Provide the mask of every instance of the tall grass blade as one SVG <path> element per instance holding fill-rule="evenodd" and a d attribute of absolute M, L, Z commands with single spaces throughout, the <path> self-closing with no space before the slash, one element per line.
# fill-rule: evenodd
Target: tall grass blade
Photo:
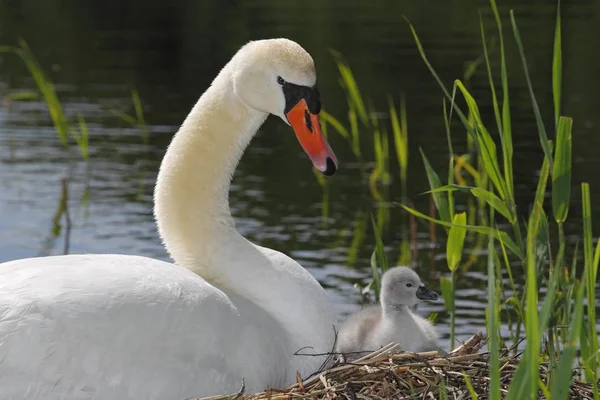
<path fill-rule="evenodd" d="M 562 75 L 562 47 L 561 21 L 560 0 L 558 0 L 556 20 L 553 52 L 552 75 L 552 84 L 555 113 L 555 123 L 558 128 L 561 108 L 561 97 Z"/>
<path fill-rule="evenodd" d="M 497 324 L 499 319 L 499 299 L 496 290 L 496 278 L 494 257 L 495 253 L 494 248 L 494 236 L 490 235 L 488 238 L 488 268 L 487 272 L 488 278 L 488 336 L 490 339 L 490 379 L 491 383 L 490 392 L 490 399 L 497 400 L 501 399 L 500 392 L 500 375 L 499 348 L 498 339 L 499 333 Z"/>
<path fill-rule="evenodd" d="M 576 299 L 574 307 L 574 314 L 573 319 L 570 323 L 568 337 L 568 342 L 561 352 L 561 355 L 556 372 L 550 386 L 551 396 L 551 400 L 563 400 L 569 397 L 570 389 L 573 379 L 573 365 L 577 351 L 577 342 L 580 336 L 583 318 L 584 308 L 583 301 L 585 285 L 580 285 L 577 291 Z M 586 275 L 587 271 L 584 271 L 584 276 Z"/>
<path fill-rule="evenodd" d="M 397 158 L 399 163 L 400 177 L 401 181 L 405 182 L 407 178 L 408 154 L 408 144 L 406 131 L 402 128 L 392 99 L 390 97 L 389 104 L 390 116 Z"/>
<path fill-rule="evenodd" d="M 592 235 L 592 226 L 591 203 L 589 188 L 589 183 L 582 183 L 583 232 L 584 252 L 584 259 L 586 271 L 585 279 L 585 283 L 587 298 L 587 320 L 588 332 L 587 333 L 588 345 L 584 352 L 584 347 L 582 342 L 582 357 L 586 366 L 585 373 L 587 381 L 594 383 L 595 390 L 597 390 L 598 354 L 599 346 L 598 339 L 598 335 L 596 331 L 596 312 L 595 289 L 596 283 L 595 278 L 598 265 L 594 265 L 594 253 Z"/>
<path fill-rule="evenodd" d="M 350 134 L 340 121 L 335 118 L 324 110 L 321 110 L 320 117 L 323 122 L 332 126 L 343 138 L 347 140 L 351 140 L 350 138 Z"/>
<path fill-rule="evenodd" d="M 545 128 L 537 102 L 533 90 L 530 78 L 523 46 L 515 19 L 513 10 L 511 10 L 510 15 L 513 31 L 523 66 L 526 80 L 530 95 L 533 109 L 535 116 L 541 145 L 544 152 L 549 161 L 551 167 L 553 167 L 553 160 Z"/>
<path fill-rule="evenodd" d="M 444 221 L 451 222 L 449 208 L 447 199 L 443 193 L 431 192 L 437 209 L 440 217 Z M 441 182 L 438 175 L 435 171 L 431 166 L 424 152 L 420 149 L 423 161 L 426 171 L 430 187 L 433 190 L 441 187 Z"/>
<path fill-rule="evenodd" d="M 488 226 L 466 225 L 458 225 L 472 231 L 487 235 L 491 235 L 495 238 L 502 241 L 516 256 L 522 259 L 523 258 L 523 254 L 521 250 L 514 242 L 507 233 Z M 449 228 L 455 225 L 452 223 L 433 218 L 407 206 L 402 204 L 398 204 L 408 212 L 417 217 Z"/>
<path fill-rule="evenodd" d="M 536 262 L 537 258 L 537 251 L 536 240 L 540 224 L 541 215 L 541 205 L 535 203 L 528 224 L 526 246 L 527 255 L 526 266 L 527 285 L 526 292 L 526 313 L 525 326 L 527 343 L 524 356 L 527 360 L 528 364 L 528 379 L 530 384 L 528 397 L 532 399 L 537 398 L 538 386 L 540 342 L 539 331 L 538 309 L 537 268 Z"/>
<path fill-rule="evenodd" d="M 446 247 L 447 261 L 450 271 L 454 271 L 460 264 L 466 231 L 466 219 L 466 212 L 456 213 L 453 219 L 453 226 L 450 228 Z"/>
<path fill-rule="evenodd" d="M 477 104 L 462 82 L 456 79 L 455 84 L 462 93 L 466 101 L 474 121 L 476 136 L 476 141 L 487 172 L 502 200 L 506 198 L 506 189 L 504 181 L 501 177 L 496 151 L 496 145 L 482 122 Z"/>
<path fill-rule="evenodd" d="M 514 203 L 513 159 L 513 149 L 510 108 L 508 81 L 508 75 L 506 65 L 506 60 L 503 36 L 503 31 L 501 19 L 497 8 L 495 0 L 491 0 L 490 2 L 498 30 L 500 45 L 500 55 L 501 77 L 503 95 L 502 108 L 502 122 L 500 132 L 502 142 L 504 166 L 504 174 L 508 193 L 509 201 Z"/>
<path fill-rule="evenodd" d="M 79 131 L 80 131 L 78 135 L 74 129 L 73 131 L 73 135 L 76 140 L 78 147 L 80 150 L 83 159 L 87 161 L 89 160 L 89 138 L 87 125 L 84 119 L 81 115 L 78 115 Z"/>
<path fill-rule="evenodd" d="M 570 200 L 571 182 L 571 139 L 572 119 L 567 117 L 560 117 L 558 123 L 555 154 L 555 161 L 552 176 L 552 202 L 553 212 L 556 222 L 560 224 L 564 222 L 567 218 Z"/>
<path fill-rule="evenodd" d="M 470 190 L 473 195 L 478 198 L 485 200 L 488 205 L 489 205 L 505 217 L 508 221 L 512 223 L 516 221 L 516 216 L 506 203 L 504 202 L 492 192 L 486 190 L 481 188 L 471 188 Z"/>

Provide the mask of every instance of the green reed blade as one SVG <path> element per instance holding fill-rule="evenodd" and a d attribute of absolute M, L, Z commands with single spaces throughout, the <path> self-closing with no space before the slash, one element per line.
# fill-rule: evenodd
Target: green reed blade
<path fill-rule="evenodd" d="M 32 100 L 36 100 L 40 99 L 41 93 L 39 92 L 29 91 L 27 91 L 23 92 L 8 93 L 3 98 L 13 101 Z"/>
<path fill-rule="evenodd" d="M 446 309 L 449 313 L 453 314 L 455 310 L 454 296 L 453 283 L 452 279 L 447 278 L 442 276 L 440 279 L 440 286 L 444 303 Z M 451 340 L 451 348 L 454 345 L 453 340 Z"/>
<path fill-rule="evenodd" d="M 408 152 L 408 144 L 406 132 L 402 129 L 393 100 L 390 97 L 388 100 L 391 123 L 397 159 L 398 161 L 401 181 L 405 182 L 407 178 Z"/>
<path fill-rule="evenodd" d="M 574 314 L 572 322 L 570 322 L 568 337 L 568 342 L 561 352 L 559 363 L 550 386 L 551 396 L 551 400 L 563 400 L 569 397 L 570 389 L 573 379 L 573 363 L 575 359 L 577 351 L 577 342 L 580 336 L 582 325 L 584 309 L 583 299 L 585 285 L 580 285 L 577 291 L 576 299 L 574 307 Z M 587 271 L 584 271 L 584 277 L 585 275 Z"/>
<path fill-rule="evenodd" d="M 539 174 L 538 184 L 536 188 L 535 199 L 534 197 L 534 202 L 543 205 L 544 203 L 545 193 L 550 170 L 550 163 L 547 157 L 545 157 L 542 164 Z"/>
<path fill-rule="evenodd" d="M 326 124 L 331 125 L 345 140 L 350 140 L 350 134 L 340 121 L 324 110 L 321 110 L 319 115 L 321 120 Z"/>
<path fill-rule="evenodd" d="M 439 85 L 446 97 L 449 101 L 453 101 L 453 98 L 448 91 L 442 81 L 429 61 L 425 53 L 422 45 L 414 28 L 408 19 L 404 15 L 403 17 L 408 24 L 414 39 L 417 46 L 417 49 L 422 59 L 428 68 L 430 72 Z M 452 109 L 455 110 L 460 119 L 470 135 L 474 138 L 475 136 L 475 132 L 469 123 L 464 113 L 460 109 L 457 105 L 453 104 Z"/>
<path fill-rule="evenodd" d="M 491 235 L 495 238 L 504 242 L 505 245 L 518 257 L 522 259 L 523 257 L 523 253 L 506 232 L 498 230 L 488 226 L 466 225 L 458 225 L 465 228 L 469 231 L 477 232 L 486 235 Z M 415 216 L 448 228 L 449 228 L 455 225 L 449 222 L 433 218 L 403 204 L 395 203 L 399 205 L 409 213 Z"/>
<path fill-rule="evenodd" d="M 83 117 L 78 113 L 78 121 L 80 130 L 80 134 L 75 136 L 75 138 L 81 153 L 84 160 L 89 160 L 89 147 L 88 130 L 87 125 Z"/>
<path fill-rule="evenodd" d="M 444 221 L 451 222 L 449 211 L 448 204 L 447 200 L 443 194 L 439 193 L 432 193 L 434 201 L 440 217 Z M 429 183 L 431 189 L 436 189 L 442 186 L 439 177 L 435 171 L 431 166 L 424 152 L 420 149 L 423 161 L 426 171 Z"/>
<path fill-rule="evenodd" d="M 511 123 L 508 78 L 505 50 L 503 38 L 503 31 L 501 19 L 497 8 L 495 0 L 490 0 L 491 6 L 497 26 L 500 43 L 500 55 L 501 77 L 503 95 L 502 106 L 502 123 L 501 134 L 503 153 L 505 180 L 509 197 L 514 205 L 513 158 L 513 147 Z"/>
<path fill-rule="evenodd" d="M 523 356 L 516 371 L 513 375 L 506 398 L 506 400 L 521 400 L 527 396 L 531 389 L 531 383 L 528 378 L 527 373 L 529 370 L 529 359 Z M 533 399 L 537 399 L 537 397 L 533 397 Z"/>
<path fill-rule="evenodd" d="M 476 392 L 475 391 L 471 381 L 468 375 L 464 372 L 462 374 L 464 379 L 471 398 L 471 400 L 478 400 L 478 397 Z"/>
<path fill-rule="evenodd" d="M 587 298 L 587 323 L 589 331 L 587 336 L 589 340 L 586 355 L 582 345 L 582 358 L 587 360 L 586 379 L 589 382 L 596 382 L 598 369 L 598 352 L 599 348 L 598 337 L 596 330 L 596 321 L 595 280 L 598 264 L 594 265 L 594 253 L 592 234 L 592 226 L 591 203 L 589 188 L 589 183 L 582 183 L 583 232 L 584 252 L 584 259 L 586 271 L 585 282 Z"/>
<path fill-rule="evenodd" d="M 492 192 L 486 190 L 481 188 L 472 188 L 471 193 L 476 197 L 485 200 L 487 204 L 493 208 L 506 218 L 510 223 L 514 223 L 517 217 L 508 206 L 508 205 Z"/>
<path fill-rule="evenodd" d="M 572 119 L 570 118 L 561 116 L 558 123 L 555 154 L 555 161 L 552 176 L 552 204 L 553 212 L 556 222 L 560 224 L 566 220 L 568 213 L 570 200 L 571 182 L 571 141 Z"/>
<path fill-rule="evenodd" d="M 465 227 L 467 219 L 465 211 L 454 215 L 453 224 L 449 231 L 446 249 L 447 261 L 450 271 L 454 271 L 459 265 L 462 257 L 462 253 L 466 231 Z"/>
<path fill-rule="evenodd" d="M 490 354 L 490 368 L 489 372 L 490 378 L 490 399 L 495 400 L 501 398 L 500 393 L 500 380 L 499 343 L 499 334 L 498 325 L 500 304 L 496 289 L 496 278 L 494 257 L 495 253 L 494 244 L 494 235 L 488 236 L 488 253 L 487 257 L 488 261 L 488 267 L 487 271 L 488 279 L 488 306 L 487 310 L 488 320 L 488 336 L 490 340 L 489 344 Z M 493 211 L 491 211 L 492 217 L 493 220 Z"/>
<path fill-rule="evenodd" d="M 532 212 L 528 223 L 527 232 L 526 249 L 527 253 L 526 266 L 527 287 L 526 288 L 526 315 L 525 324 L 527 344 L 525 351 L 525 356 L 528 361 L 529 369 L 527 373 L 530 386 L 529 398 L 537 398 L 538 385 L 540 340 L 539 333 L 538 296 L 537 281 L 538 277 L 537 270 L 537 252 L 536 239 L 539 231 L 542 207 L 538 204 L 534 204 Z"/>
<path fill-rule="evenodd" d="M 511 10 L 510 15 L 513 31 L 523 66 L 526 80 L 536 120 L 541 145 L 544 152 L 549 161 L 551 167 L 553 167 L 553 160 L 550 147 L 548 143 L 548 139 L 545 128 L 537 102 L 535 96 L 529 75 L 525 54 L 521 39 L 514 16 L 513 10 Z"/>
<path fill-rule="evenodd" d="M 343 87 L 346 89 L 349 100 L 356 108 L 359 117 L 364 125 L 368 126 L 369 122 L 368 113 L 361 94 L 358 85 L 350 68 L 342 58 L 341 53 L 331 50 L 332 55 L 334 56 L 337 67 L 343 82 Z"/>
<path fill-rule="evenodd" d="M 501 139 L 502 137 L 502 120 L 497 99 L 495 86 L 488 53 L 485 32 L 483 23 L 482 18 L 480 13 L 479 17 L 481 38 L 484 52 L 484 58 L 486 66 L 488 76 L 488 80 L 490 88 L 492 99 L 492 103 L 498 129 Z M 503 35 L 500 35 L 501 40 Z"/>
<path fill-rule="evenodd" d="M 451 138 L 450 121 L 451 115 L 449 115 L 446 106 L 446 99 L 442 98 L 443 102 L 443 106 L 444 120 L 449 154 L 448 183 L 451 186 L 454 182 L 454 153 Z M 455 212 L 454 201 L 454 197 L 452 191 L 449 191 L 447 195 L 448 199 L 449 217 L 453 218 Z"/>
<path fill-rule="evenodd" d="M 561 104 L 562 69 L 562 56 L 561 21 L 560 0 L 558 0 L 556 20 L 554 41 L 552 71 L 552 84 L 555 113 L 555 123 L 558 128 L 560 114 Z"/>
<path fill-rule="evenodd" d="M 21 39 L 19 43 L 21 47 L 16 53 L 20 56 L 25 63 L 31 75 L 35 81 L 46 102 L 47 107 L 54 126 L 59 138 L 60 143 L 64 146 L 68 146 L 68 135 L 69 129 L 67 120 L 60 102 L 57 95 L 53 84 L 44 74 L 41 67 L 33 55 L 29 47 L 25 41 Z"/>
<path fill-rule="evenodd" d="M 496 189 L 502 199 L 506 199 L 506 189 L 504 180 L 502 179 L 498 163 L 495 144 L 489 133 L 483 124 L 476 101 L 474 99 L 460 80 L 455 80 L 455 84 L 461 92 L 466 101 L 470 112 L 474 120 L 476 135 L 476 139 L 486 170 Z"/>

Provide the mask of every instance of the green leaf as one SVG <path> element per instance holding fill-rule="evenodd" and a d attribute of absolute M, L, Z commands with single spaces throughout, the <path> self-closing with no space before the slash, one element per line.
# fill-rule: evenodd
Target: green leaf
<path fill-rule="evenodd" d="M 529 369 L 529 360 L 523 356 L 516 371 L 513 376 L 506 399 L 507 400 L 520 400 L 527 397 L 527 393 L 530 392 L 531 383 L 527 375 L 526 375 Z M 532 398 L 537 399 L 537 396 Z"/>
<path fill-rule="evenodd" d="M 566 220 L 568 212 L 570 200 L 571 182 L 571 155 L 572 141 L 571 137 L 572 119 L 567 117 L 560 117 L 558 123 L 555 154 L 555 161 L 552 176 L 552 203 L 553 211 L 556 222 L 560 224 Z"/>
<path fill-rule="evenodd" d="M 558 366 L 550 385 L 551 395 L 551 400 L 562 400 L 568 398 L 573 378 L 573 364 L 577 351 L 577 341 L 580 337 L 583 318 L 583 313 L 584 307 L 583 303 L 584 293 L 584 285 L 580 285 L 578 289 L 574 309 L 574 315 L 569 327 L 568 343 L 562 350 Z"/>
<path fill-rule="evenodd" d="M 586 380 L 593 383 L 597 380 L 598 358 L 599 344 L 596 329 L 596 308 L 595 293 L 597 264 L 594 266 L 594 250 L 593 246 L 592 229 L 591 201 L 589 187 L 589 183 L 582 183 L 582 204 L 583 232 L 585 272 L 585 283 L 587 298 L 587 325 L 589 329 L 587 336 L 589 341 L 587 347 L 582 346 L 582 357 L 587 365 L 585 370 Z"/>
<path fill-rule="evenodd" d="M 490 398 L 499 400 L 500 396 L 499 384 L 500 376 L 499 371 L 500 367 L 499 354 L 499 331 L 498 327 L 500 306 L 496 280 L 496 271 L 494 245 L 494 240 L 493 236 L 488 236 L 488 245 L 487 264 L 488 291 L 487 326 L 489 340 L 490 356 L 490 373 L 489 371 L 491 385 Z"/>
<path fill-rule="evenodd" d="M 491 227 L 487 226 L 463 225 L 458 225 L 469 230 L 487 235 L 491 235 L 497 239 L 502 241 L 516 256 L 522 259 L 523 255 L 519 247 L 514 242 L 507 233 Z M 422 213 L 403 204 L 398 204 L 408 212 L 418 217 L 438 224 L 449 228 L 455 225 L 452 223 L 436 219 Z"/>
<path fill-rule="evenodd" d="M 475 134 L 474 130 L 468 121 L 465 115 L 460 109 L 453 101 L 454 97 L 450 95 L 448 91 L 433 67 L 429 61 L 426 55 L 422 45 L 419 39 L 416 31 L 408 19 L 404 15 L 403 17 L 408 24 L 416 44 L 418 52 L 434 78 L 439 85 L 447 99 L 452 102 L 452 109 L 455 110 L 461 121 L 467 130 L 470 135 L 474 138 Z"/>
<path fill-rule="evenodd" d="M 503 37 L 503 32 L 501 20 L 495 1 L 491 0 L 491 5 L 492 9 L 498 29 L 498 33 L 500 41 L 500 54 L 501 76 L 503 96 L 502 113 L 502 123 L 499 130 L 502 143 L 504 166 L 504 172 L 507 190 L 510 201 L 514 203 L 513 161 L 513 148 L 511 124 L 508 79 L 505 51 Z"/>
<path fill-rule="evenodd" d="M 454 292 L 453 287 L 452 280 L 445 277 L 440 277 L 440 284 L 442 295 L 446 309 L 450 313 L 454 312 L 455 308 L 454 299 Z"/>
<path fill-rule="evenodd" d="M 462 227 L 466 225 L 466 212 L 454 214 L 453 222 L 453 226 L 450 228 L 448 238 L 446 251 L 447 257 L 448 268 L 453 271 L 459 266 L 462 256 L 462 251 L 467 228 Z"/>
<path fill-rule="evenodd" d="M 549 175 L 550 167 L 549 160 L 545 156 L 539 173 L 538 184 L 536 188 L 536 192 L 534 200 L 534 204 L 538 204 L 543 206 L 544 202 L 546 188 Z"/>
<path fill-rule="evenodd" d="M 483 199 L 488 204 L 497 211 L 505 217 L 512 224 L 516 219 L 516 215 L 514 215 L 505 202 L 504 202 L 493 193 L 484 189 L 480 188 L 472 188 L 471 192 L 475 197 Z"/>
<path fill-rule="evenodd" d="M 432 191 L 433 198 L 437 209 L 441 219 L 448 222 L 451 221 L 449 211 L 448 202 L 444 195 L 439 193 L 433 193 Z M 427 175 L 430 187 L 434 190 L 441 187 L 441 183 L 439 177 L 430 164 L 422 149 L 420 149 Z"/>
<path fill-rule="evenodd" d="M 478 397 L 475 391 L 471 381 L 468 375 L 464 372 L 462 372 L 463 377 L 471 398 L 471 400 L 478 400 Z"/>
<path fill-rule="evenodd" d="M 320 114 L 320 118 L 326 123 L 332 126 L 341 136 L 347 140 L 351 139 L 348 131 L 339 120 L 338 120 L 324 110 L 321 110 Z"/>
<path fill-rule="evenodd" d="M 541 206 L 535 203 L 528 224 L 526 246 L 527 251 L 526 268 L 527 283 L 526 294 L 526 317 L 525 324 L 527 344 L 525 351 L 525 357 L 529 365 L 527 378 L 529 381 L 529 398 L 537 398 L 538 385 L 540 342 L 538 313 L 537 264 L 536 266 L 537 252 L 536 239 L 538 234 L 541 217 Z"/>
<path fill-rule="evenodd" d="M 467 103 L 469 109 L 474 120 L 477 145 L 484 163 L 485 169 L 493 183 L 501 198 L 506 198 L 506 190 L 504 181 L 501 177 L 496 151 L 496 145 L 482 122 L 478 108 L 477 103 L 460 80 L 456 80 L 455 84 L 462 93 Z"/>
<path fill-rule="evenodd" d="M 555 123 L 558 127 L 559 122 L 561 103 L 562 66 L 561 20 L 560 4 L 560 0 L 558 2 L 556 20 L 553 52 L 552 75 L 552 84 L 555 113 Z"/>
<path fill-rule="evenodd" d="M 401 126 L 392 98 L 389 98 L 389 106 L 392 129 L 394 137 L 395 148 L 401 176 L 401 180 L 405 182 L 407 177 L 408 155 L 408 141 L 407 137 L 406 126 Z"/>
<path fill-rule="evenodd" d="M 15 101 L 26 100 L 38 100 L 41 96 L 40 92 L 29 91 L 26 91 L 22 92 L 7 93 L 4 98 Z"/>

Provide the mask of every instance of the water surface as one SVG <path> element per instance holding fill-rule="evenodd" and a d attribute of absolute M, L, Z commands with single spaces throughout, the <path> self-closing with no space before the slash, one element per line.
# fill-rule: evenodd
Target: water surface
<path fill-rule="evenodd" d="M 441 93 L 419 56 L 403 15 L 410 19 L 419 33 L 431 61 L 447 84 L 462 77 L 467 63 L 480 57 L 479 11 L 491 37 L 496 33 L 486 1 L 439 1 L 419 2 L 380 0 L 353 5 L 346 1 L 184 1 L 173 3 L 131 0 L 116 3 L 64 1 L 0 1 L 0 45 L 11 44 L 24 37 L 58 88 L 69 116 L 84 115 L 90 128 L 90 165 L 83 163 L 77 153 L 70 154 L 61 147 L 41 102 L 23 102 L 0 108 L 0 262 L 26 257 L 64 253 L 64 225 L 58 231 L 53 217 L 61 201 L 61 180 L 69 176 L 70 253 L 127 253 L 169 260 L 156 232 L 152 216 L 152 188 L 166 146 L 195 101 L 234 52 L 248 40 L 284 36 L 300 42 L 315 58 L 324 107 L 342 120 L 347 106 L 329 49 L 342 52 L 352 68 L 364 93 L 380 109 L 385 111 L 387 95 L 407 94 L 410 156 L 408 195 L 416 207 L 427 212 L 430 198 L 420 195 L 428 186 L 418 150 L 422 146 L 435 168 L 444 176 L 447 162 Z M 239 229 L 249 240 L 285 252 L 300 262 L 326 287 L 341 318 L 359 307 L 360 297 L 353 283 L 366 283 L 370 276 L 369 261 L 373 240 L 368 228 L 355 256 L 351 247 L 353 230 L 361 224 L 369 226 L 368 215 L 381 205 L 371 199 L 366 179 L 345 141 L 331 133 L 330 140 L 342 167 L 330 181 L 328 219 L 322 224 L 322 190 L 290 128 L 272 116 L 259 132 L 240 163 L 232 184 L 230 204 Z M 599 124 L 600 57 L 596 43 L 600 33 L 600 1 L 563 1 L 564 113 L 574 117 L 573 201 L 567 233 L 574 235 L 580 231 L 579 183 L 586 180 L 592 184 L 592 199 L 600 199 L 600 179 L 597 174 L 600 147 Z M 542 157 L 524 78 L 506 19 L 515 152 L 515 181 L 518 204 L 523 213 L 532 199 Z M 547 122 L 552 122 L 551 61 L 555 6 L 553 1 L 536 1 L 524 6 L 515 1 L 502 2 L 504 15 L 514 6 L 522 34 L 535 91 Z M 457 278 L 458 338 L 463 339 L 483 328 L 487 280 L 484 262 L 477 261 Z M 437 232 L 437 242 L 432 242 L 428 225 L 418 222 L 418 270 L 429 287 L 439 291 L 439 277 L 447 273 L 442 230 Z M 19 59 L 4 54 L 0 58 L 0 96 L 12 90 L 34 88 L 34 83 Z M 109 105 L 131 113 L 131 91 L 138 88 L 151 132 L 148 145 L 143 143 L 141 130 L 125 123 L 106 110 Z M 486 75 L 481 67 L 469 83 L 486 120 L 493 118 Z M 400 210 L 391 208 L 391 229 L 384 237 L 391 259 L 396 259 L 401 242 Z M 448 338 L 447 317 L 442 302 L 420 305 L 420 313 L 436 312 L 444 340 Z M 453 134 L 457 151 L 465 151 L 465 136 L 457 125 Z M 390 188 L 390 201 L 399 200 L 400 186 L 396 176 Z M 371 144 L 365 144 L 363 152 L 372 158 Z M 478 251 L 470 237 L 467 252 Z M 595 213 L 595 225 L 600 224 L 600 213 Z"/>

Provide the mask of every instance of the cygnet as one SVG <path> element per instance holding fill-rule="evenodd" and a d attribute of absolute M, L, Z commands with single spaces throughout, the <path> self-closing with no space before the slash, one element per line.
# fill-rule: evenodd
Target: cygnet
<path fill-rule="evenodd" d="M 341 327 L 337 338 L 336 353 L 343 353 L 342 360 L 348 361 L 356 359 L 393 342 L 398 343 L 400 351 L 415 352 L 431 351 L 437 348 L 438 333 L 433 325 L 426 319 L 414 313 L 411 309 L 421 300 L 437 300 L 440 296 L 435 292 L 425 287 L 416 272 L 407 267 L 396 267 L 388 270 L 383 276 L 381 284 L 381 304 L 365 308 L 351 316 Z"/>

